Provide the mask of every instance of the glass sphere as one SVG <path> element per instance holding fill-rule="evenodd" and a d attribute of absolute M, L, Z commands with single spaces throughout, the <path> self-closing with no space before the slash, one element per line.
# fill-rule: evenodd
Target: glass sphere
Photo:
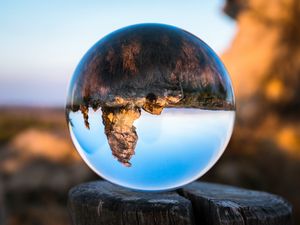
<path fill-rule="evenodd" d="M 177 188 L 197 179 L 210 169 L 216 162 L 223 152 L 227 145 L 232 133 L 235 115 L 235 106 L 233 90 L 229 76 L 221 61 L 211 48 L 200 39 L 188 32 L 173 26 L 158 24 L 140 24 L 126 27 L 111 33 L 100 40 L 87 52 L 80 62 L 75 71 L 70 85 L 66 109 L 66 114 L 70 132 L 73 142 L 81 156 L 91 169 L 103 178 L 113 183 L 136 190 L 157 191 Z"/>

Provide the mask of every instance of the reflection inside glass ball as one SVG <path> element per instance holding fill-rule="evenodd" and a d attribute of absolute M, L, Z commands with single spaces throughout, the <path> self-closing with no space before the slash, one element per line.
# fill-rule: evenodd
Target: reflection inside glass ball
<path fill-rule="evenodd" d="M 130 188 L 142 190 L 162 190 L 175 188 L 192 181 L 205 173 L 217 160 L 223 152 L 231 136 L 235 113 L 235 104 L 230 79 L 222 63 L 215 53 L 202 41 L 188 32 L 172 26 L 157 24 L 141 24 L 127 27 L 113 32 L 96 43 L 86 54 L 80 62 L 72 78 L 67 102 L 66 113 L 73 142 L 82 157 L 93 170 L 104 178 L 114 183 Z"/>

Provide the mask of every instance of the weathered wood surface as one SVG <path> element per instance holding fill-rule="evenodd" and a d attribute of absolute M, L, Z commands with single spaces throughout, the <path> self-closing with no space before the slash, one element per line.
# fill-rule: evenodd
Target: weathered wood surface
<path fill-rule="evenodd" d="M 3 188 L 1 183 L 1 179 L 0 182 L 0 225 L 4 225 L 5 224 L 4 211 L 4 201 L 3 197 L 4 199 Z"/>
<path fill-rule="evenodd" d="M 72 189 L 69 194 L 69 207 L 73 224 L 80 225 L 150 225 L 155 224 L 160 225 L 176 225 L 188 225 L 193 224 L 193 220 L 192 205 L 190 201 L 184 198 L 175 192 L 155 193 L 134 192 L 103 181 L 97 181 L 80 185 Z"/>
<path fill-rule="evenodd" d="M 132 191 L 109 183 L 104 181 L 97 181 L 78 185 L 70 190 L 68 204 L 73 225 L 183 225 L 288 225 L 292 224 L 292 208 L 290 204 L 281 197 L 263 192 L 254 191 L 223 185 L 209 183 L 197 182 L 187 185 L 176 191 L 160 193 L 138 192 Z"/>
<path fill-rule="evenodd" d="M 184 187 L 180 190 L 181 194 L 192 202 L 196 223 L 196 224 L 215 225 L 223 224 L 246 225 L 287 225 L 292 224 L 292 206 L 285 200 L 278 196 L 264 192 L 255 191 L 224 185 L 214 184 L 210 183 L 194 182 Z"/>

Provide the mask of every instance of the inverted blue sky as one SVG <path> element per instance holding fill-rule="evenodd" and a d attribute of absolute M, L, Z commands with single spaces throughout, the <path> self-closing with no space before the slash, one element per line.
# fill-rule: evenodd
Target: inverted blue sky
<path fill-rule="evenodd" d="M 8 104 L 35 105 L 52 105 L 63 106 L 65 101 L 68 83 L 77 64 L 85 52 L 97 41 L 102 37 L 116 29 L 132 24 L 150 22 L 171 24 L 184 29 L 198 36 L 212 47 L 216 52 L 220 53 L 225 50 L 234 35 L 235 29 L 235 23 L 222 13 L 223 0 L 192 0 L 188 1 L 176 0 L 153 0 L 149 1 L 137 0 L 82 1 L 70 0 L 62 1 L 54 0 L 50 1 L 36 0 L 19 1 L 15 0 L 0 0 L 0 105 Z"/>

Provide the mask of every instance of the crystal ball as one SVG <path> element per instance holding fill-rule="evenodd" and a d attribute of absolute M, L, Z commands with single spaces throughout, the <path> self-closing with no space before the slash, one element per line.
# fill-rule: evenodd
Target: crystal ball
<path fill-rule="evenodd" d="M 177 188 L 195 180 L 207 172 L 216 162 L 225 150 L 232 133 L 235 116 L 235 106 L 234 95 L 230 78 L 222 62 L 213 50 L 199 38 L 184 30 L 173 26 L 161 24 L 139 24 L 126 27 L 113 32 L 104 37 L 88 50 L 79 63 L 74 73 L 70 84 L 66 107 L 66 115 L 72 140 L 81 157 L 93 171 L 106 180 L 118 185 L 136 190 L 153 191 L 159 191 Z"/>

